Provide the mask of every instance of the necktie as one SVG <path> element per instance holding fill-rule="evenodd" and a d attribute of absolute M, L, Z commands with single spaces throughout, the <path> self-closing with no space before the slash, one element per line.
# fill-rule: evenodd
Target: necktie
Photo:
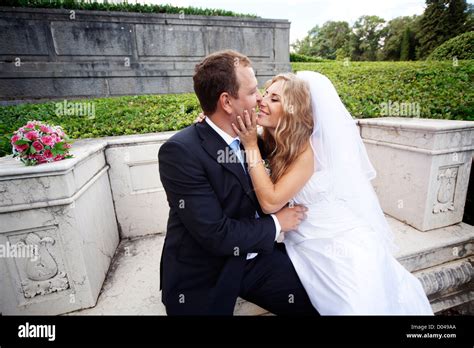
<path fill-rule="evenodd" d="M 244 171 L 245 172 L 246 172 L 242 155 L 240 147 L 240 141 L 237 139 L 236 139 L 229 145 L 230 147 L 238 158 L 238 159 L 241 164 Z"/>
<path fill-rule="evenodd" d="M 238 158 L 240 162 L 245 173 L 247 174 L 247 172 L 245 169 L 244 163 L 240 147 L 240 141 L 236 138 L 229 146 Z M 246 258 L 247 260 L 252 259 L 258 255 L 258 253 L 248 253 Z M 255 218 L 258 219 L 259 215 L 257 211 L 255 211 Z"/>

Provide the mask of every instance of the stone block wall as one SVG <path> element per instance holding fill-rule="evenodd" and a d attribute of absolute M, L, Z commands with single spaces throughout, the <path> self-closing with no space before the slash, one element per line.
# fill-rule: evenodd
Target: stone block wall
<path fill-rule="evenodd" d="M 192 76 L 195 64 L 208 54 L 223 49 L 234 49 L 249 56 L 253 62 L 257 77 L 261 84 L 279 72 L 290 71 L 289 56 L 289 34 L 290 24 L 287 20 L 170 14 L 149 14 L 137 13 L 48 9 L 36 9 L 0 7 L 0 101 L 74 97 L 156 94 L 192 92 Z"/>

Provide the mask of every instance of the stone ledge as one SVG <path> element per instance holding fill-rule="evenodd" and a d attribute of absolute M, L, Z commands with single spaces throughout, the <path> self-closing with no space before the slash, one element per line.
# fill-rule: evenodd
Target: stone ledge
<path fill-rule="evenodd" d="M 472 129 L 473 122 L 469 121 L 458 121 L 452 122 L 451 120 L 437 119 L 426 119 L 403 117 L 382 117 L 376 118 L 361 119 L 358 121 L 359 125 L 366 125 L 372 127 L 392 127 L 398 129 L 436 132 L 441 130 L 445 131 L 454 130 Z"/>
<path fill-rule="evenodd" d="M 290 28 L 290 22 L 286 19 L 253 18 L 249 17 L 214 16 L 192 15 L 186 14 L 183 19 L 181 14 L 147 13 L 132 12 L 112 11 L 75 10 L 76 15 L 81 15 L 89 17 L 96 17 L 101 20 L 108 19 L 115 17 L 119 17 L 130 20 L 133 23 L 165 24 L 165 19 L 168 23 L 181 24 L 192 24 L 187 22 L 192 20 L 200 22 L 204 20 L 211 22 L 222 22 L 222 25 L 229 26 L 228 22 L 232 22 L 236 26 L 240 26 L 244 22 L 259 24 L 260 22 L 273 24 L 274 23 L 286 28 Z M 69 20 L 70 10 L 66 9 L 27 8 L 4 7 L 0 5 L 0 12 L 9 13 L 22 14 L 24 18 L 35 18 L 48 16 L 47 18 L 53 20 Z"/>
<path fill-rule="evenodd" d="M 75 141 L 73 147 L 70 152 L 74 157 L 69 159 L 35 166 L 26 166 L 19 161 L 13 159 L 11 154 L 0 158 L 0 181 L 6 181 L 14 179 L 36 177 L 40 176 L 59 175 L 67 174 L 70 171 L 77 165 L 96 153 L 101 151 L 106 147 L 107 143 L 102 140 L 102 138 L 95 139 L 86 139 Z"/>
<path fill-rule="evenodd" d="M 395 242 L 400 249 L 395 255 L 401 264 L 411 272 L 419 271 L 448 262 L 468 257 L 474 255 L 474 226 L 462 223 L 426 232 L 422 232 L 387 215 L 387 220 L 391 228 L 394 232 Z"/>

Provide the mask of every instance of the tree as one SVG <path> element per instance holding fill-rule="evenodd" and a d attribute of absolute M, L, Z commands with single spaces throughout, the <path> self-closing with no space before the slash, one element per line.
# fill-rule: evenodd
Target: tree
<path fill-rule="evenodd" d="M 327 21 L 321 28 L 318 35 L 315 39 L 315 46 L 317 51 L 321 57 L 329 59 L 336 59 L 336 51 L 340 49 L 341 51 L 346 53 L 346 57 L 350 54 L 349 47 L 349 41 L 351 32 L 348 23 L 344 21 Z"/>
<path fill-rule="evenodd" d="M 414 45 L 415 36 L 412 32 L 410 28 L 411 27 L 406 27 L 406 28 L 403 35 L 401 43 L 400 56 L 400 61 L 414 60 L 415 58 L 415 43 Z"/>
<path fill-rule="evenodd" d="M 466 32 L 474 31 L 474 4 L 468 4 L 467 12 L 466 27 Z"/>
<path fill-rule="evenodd" d="M 308 33 L 306 37 L 305 36 L 302 40 L 298 40 L 292 45 L 293 50 L 294 48 L 295 53 L 308 56 L 318 57 L 319 55 L 317 49 L 315 45 L 315 39 L 318 35 L 321 28 L 317 25 L 311 29 Z"/>
<path fill-rule="evenodd" d="M 329 21 L 324 23 L 322 27 L 316 26 L 309 31 L 307 36 L 301 40 L 297 40 L 295 44 L 292 45 L 296 53 L 301 54 L 329 59 L 336 59 L 336 52 L 343 53 L 348 57 L 350 53 L 349 46 L 350 31 L 349 24 L 343 21 L 338 22 L 336 21 Z"/>
<path fill-rule="evenodd" d="M 382 39 L 385 35 L 386 31 L 385 26 L 385 20 L 377 16 L 362 16 L 353 25 L 351 38 L 352 60 L 368 60 L 372 61 L 377 59 L 378 53 L 382 43 Z"/>
<path fill-rule="evenodd" d="M 416 24 L 419 20 L 419 16 L 406 16 L 402 17 L 398 17 L 391 20 L 387 23 L 386 29 L 386 33 L 381 54 L 383 60 L 393 60 L 397 61 L 401 59 L 401 53 L 403 44 L 409 46 L 404 48 L 409 52 L 412 52 L 409 59 L 415 59 L 415 47 L 417 43 L 415 35 L 416 29 Z M 406 36 L 405 41 L 404 43 L 402 39 Z"/>
<path fill-rule="evenodd" d="M 465 32 L 468 30 L 468 8 L 466 0 L 426 0 L 427 6 L 422 16 L 420 23 L 420 30 L 417 35 L 420 45 L 418 52 L 419 58 L 424 58 L 430 54 L 434 49 L 449 39 Z"/>
<path fill-rule="evenodd" d="M 425 57 L 435 48 L 445 41 L 444 37 L 447 30 L 445 21 L 443 20 L 446 7 L 445 0 L 426 0 L 427 6 L 422 16 L 420 23 L 420 30 L 417 36 L 419 40 L 420 44 L 418 55 L 421 59 Z"/>
<path fill-rule="evenodd" d="M 457 36 L 466 32 L 467 31 L 466 24 L 468 17 L 468 8 L 466 0 L 450 0 L 448 4 L 446 16 L 447 28 L 448 31 L 446 36 L 446 40 Z"/>

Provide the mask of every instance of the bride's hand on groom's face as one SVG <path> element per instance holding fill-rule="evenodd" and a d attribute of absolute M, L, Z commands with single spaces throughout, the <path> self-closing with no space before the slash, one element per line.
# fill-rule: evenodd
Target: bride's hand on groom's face
<path fill-rule="evenodd" d="M 258 135 L 257 130 L 257 116 L 255 110 L 256 109 L 252 109 L 250 113 L 246 110 L 244 110 L 243 117 L 237 115 L 238 128 L 233 122 L 232 125 L 233 129 L 239 137 L 242 144 L 247 149 L 252 146 L 258 146 L 257 135 Z"/>

